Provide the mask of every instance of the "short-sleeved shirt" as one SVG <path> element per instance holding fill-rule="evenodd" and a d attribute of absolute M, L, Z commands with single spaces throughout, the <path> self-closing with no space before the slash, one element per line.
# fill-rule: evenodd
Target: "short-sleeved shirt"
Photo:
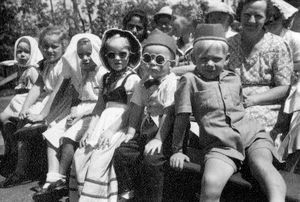
<path fill-rule="evenodd" d="M 200 78 L 193 73 L 188 73 L 182 76 L 178 85 L 178 89 L 175 95 L 175 107 L 176 113 L 193 113 L 201 131 L 199 138 L 201 147 L 208 151 L 216 151 L 238 160 L 244 160 L 244 149 L 250 145 L 255 139 L 259 131 L 263 131 L 263 127 L 253 120 L 245 119 L 245 111 L 242 104 L 241 83 L 239 76 L 233 72 L 224 70 L 220 75 L 219 81 L 210 81 L 208 82 Z"/>
<path fill-rule="evenodd" d="M 131 99 L 131 102 L 143 107 L 146 107 L 146 111 L 152 116 L 158 116 L 163 114 L 163 110 L 167 107 L 168 107 L 174 104 L 174 96 L 177 86 L 177 81 L 178 83 L 177 76 L 173 73 L 171 73 L 162 79 L 160 84 L 159 86 L 155 85 L 147 89 L 145 88 L 143 79 L 140 81 L 137 86 Z"/>

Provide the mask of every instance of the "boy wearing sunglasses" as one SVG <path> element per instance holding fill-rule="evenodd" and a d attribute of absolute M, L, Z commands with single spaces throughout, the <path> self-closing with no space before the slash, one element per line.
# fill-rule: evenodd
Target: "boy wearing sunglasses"
<path fill-rule="evenodd" d="M 129 112 L 129 123 L 139 123 L 140 132 L 135 133 L 133 138 L 126 143 L 122 143 L 120 147 L 115 151 L 114 158 L 114 164 L 119 185 L 119 192 L 123 198 L 128 199 L 133 197 L 133 190 L 138 191 L 143 191 L 143 196 L 137 196 L 140 201 L 161 201 L 163 187 L 162 183 L 163 179 L 163 174 L 161 171 L 163 163 L 157 166 L 155 161 L 165 155 L 165 141 L 169 133 L 169 129 L 172 127 L 170 115 L 172 111 L 172 107 L 174 103 L 174 96 L 177 86 L 177 78 L 175 74 L 170 72 L 171 67 L 175 65 L 176 44 L 175 40 L 166 34 L 158 30 L 154 30 L 143 43 L 142 63 L 147 69 L 147 77 L 143 78 L 135 90 L 131 102 L 132 106 Z M 143 184 L 143 190 L 137 189 L 138 185 L 133 182 L 137 179 L 142 179 L 147 183 Z M 139 170 L 142 160 L 144 159 L 147 166 L 143 166 L 143 170 Z M 145 174 L 145 176 L 137 176 L 137 173 Z"/>

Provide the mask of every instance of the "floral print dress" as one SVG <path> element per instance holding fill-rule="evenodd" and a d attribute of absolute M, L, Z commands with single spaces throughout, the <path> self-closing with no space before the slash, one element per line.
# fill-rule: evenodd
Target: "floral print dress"
<path fill-rule="evenodd" d="M 246 96 L 266 92 L 270 89 L 277 86 L 290 85 L 292 72 L 293 72 L 293 63 L 290 48 L 286 42 L 278 36 L 266 32 L 259 42 L 252 49 L 250 54 L 246 56 L 243 51 L 240 33 L 228 39 L 229 45 L 229 50 L 230 56 L 228 65 L 228 69 L 236 72 L 241 77 L 243 89 L 243 95 Z M 248 107 L 246 110 L 247 115 L 257 120 L 264 125 L 267 131 L 271 131 L 271 136 L 281 133 L 284 121 L 282 116 L 278 116 L 282 105 L 280 102 L 279 104 L 269 105 L 259 105 Z"/>

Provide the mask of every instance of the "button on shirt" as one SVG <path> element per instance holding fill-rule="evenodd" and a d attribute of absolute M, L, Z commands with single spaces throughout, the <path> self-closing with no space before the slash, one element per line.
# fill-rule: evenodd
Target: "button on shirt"
<path fill-rule="evenodd" d="M 219 81 L 205 81 L 192 73 L 188 73 L 183 76 L 180 81 L 175 96 L 175 103 L 176 113 L 193 113 L 200 128 L 200 146 L 207 150 L 214 150 L 222 153 L 232 158 L 240 160 L 244 160 L 244 149 L 251 144 L 255 138 L 255 134 L 262 130 L 261 126 L 257 122 L 245 118 L 245 111 L 242 104 L 241 82 L 239 76 L 232 72 L 228 71 L 223 71 L 220 76 Z"/>

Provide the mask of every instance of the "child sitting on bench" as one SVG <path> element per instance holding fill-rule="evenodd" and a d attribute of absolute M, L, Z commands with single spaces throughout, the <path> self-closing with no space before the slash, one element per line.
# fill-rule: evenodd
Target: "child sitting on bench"
<path fill-rule="evenodd" d="M 225 36 L 225 32 L 221 25 L 217 24 L 207 24 L 197 26 L 192 56 L 192 60 L 196 67 L 195 71 L 187 73 L 181 78 L 175 96 L 175 107 L 176 115 L 173 132 L 173 140 L 172 144 L 173 154 L 170 159 L 170 166 L 175 168 L 182 169 L 185 161 L 189 161 L 188 157 L 182 153 L 182 144 L 184 131 L 189 122 L 189 115 L 193 113 L 201 131 L 199 141 L 204 154 L 202 163 L 204 168 L 201 186 L 201 190 L 200 201 L 219 201 L 221 196 L 222 191 L 228 180 L 240 167 L 246 156 L 248 165 L 253 175 L 261 186 L 269 201 L 285 201 L 286 186 L 283 179 L 272 163 L 273 157 L 277 157 L 271 137 L 257 121 L 246 118 L 241 93 L 241 82 L 239 77 L 234 72 L 223 70 L 228 60 L 228 45 Z"/>

